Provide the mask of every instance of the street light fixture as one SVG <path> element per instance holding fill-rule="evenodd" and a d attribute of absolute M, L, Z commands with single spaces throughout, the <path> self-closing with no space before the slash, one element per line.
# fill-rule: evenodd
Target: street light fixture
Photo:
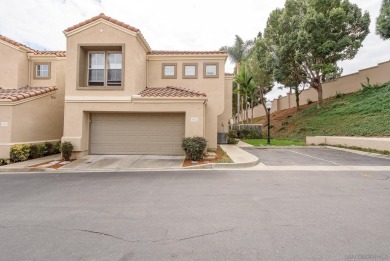
<path fill-rule="evenodd" d="M 268 125 L 268 129 L 267 144 L 270 145 L 270 111 L 272 107 L 272 103 L 271 101 L 267 101 L 266 103 L 267 115 Z"/>

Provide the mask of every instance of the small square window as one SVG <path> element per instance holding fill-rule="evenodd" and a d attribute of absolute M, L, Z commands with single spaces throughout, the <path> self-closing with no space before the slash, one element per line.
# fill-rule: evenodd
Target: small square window
<path fill-rule="evenodd" d="M 204 78 L 217 78 L 218 76 L 218 64 L 216 63 L 205 63 L 204 66 Z"/>
<path fill-rule="evenodd" d="M 37 79 L 50 79 L 50 63 L 35 63 L 34 66 L 34 78 Z"/>
<path fill-rule="evenodd" d="M 162 78 L 169 79 L 176 79 L 177 77 L 177 64 L 175 63 L 171 63 L 173 64 L 163 64 L 162 67 Z"/>
<path fill-rule="evenodd" d="M 197 64 L 188 64 L 184 63 L 183 66 L 183 78 L 186 79 L 191 79 L 197 78 Z"/>

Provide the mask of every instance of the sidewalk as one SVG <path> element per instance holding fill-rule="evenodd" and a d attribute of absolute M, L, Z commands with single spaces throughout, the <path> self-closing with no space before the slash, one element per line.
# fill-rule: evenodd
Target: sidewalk
<path fill-rule="evenodd" d="M 36 159 L 24 161 L 23 162 L 13 163 L 8 165 L 0 166 L 0 174 L 2 173 L 6 173 L 27 172 L 49 172 L 56 171 L 56 170 L 48 168 L 42 167 L 37 167 L 33 168 L 29 166 L 40 164 L 47 162 L 61 159 L 61 155 L 59 154 L 55 154 L 57 155 L 53 155 Z"/>
<path fill-rule="evenodd" d="M 188 167 L 186 168 L 189 169 L 231 169 L 246 168 L 253 167 L 259 164 L 259 159 L 255 156 L 244 150 L 240 147 L 254 147 L 251 145 L 240 141 L 237 145 L 229 144 L 222 144 L 218 145 L 227 153 L 227 155 L 231 158 L 234 163 L 213 163 L 207 164 Z"/>
<path fill-rule="evenodd" d="M 231 169 L 246 168 L 255 166 L 259 163 L 259 159 L 255 156 L 243 150 L 239 147 L 247 147 L 252 145 L 240 142 L 238 145 L 219 145 L 226 153 L 232 159 L 233 163 L 213 163 L 182 168 L 181 166 L 185 156 L 165 156 L 143 155 L 89 155 L 71 163 L 61 168 L 57 169 L 48 168 L 44 165 L 37 167 L 29 167 L 31 166 L 61 159 L 59 154 L 42 158 L 1 166 L 0 167 L 0 173 L 35 172 L 85 172 L 108 171 L 139 171 L 146 170 L 150 171 L 163 170 L 207 169 Z"/>

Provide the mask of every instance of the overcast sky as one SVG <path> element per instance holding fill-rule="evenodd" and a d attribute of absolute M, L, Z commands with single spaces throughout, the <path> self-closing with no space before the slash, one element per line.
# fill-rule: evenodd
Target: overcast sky
<path fill-rule="evenodd" d="M 33 48 L 51 50 L 66 50 L 66 41 L 62 31 L 71 26 L 104 12 L 107 15 L 140 29 L 153 50 L 218 50 L 222 45 L 233 45 L 235 34 L 239 35 L 244 39 L 253 39 L 259 31 L 263 32 L 268 17 L 271 11 L 284 5 L 285 0 L 247 0 L 233 1 L 191 0 L 81 0 L 1 0 L 0 15 L 0 33 L 12 39 L 23 43 Z M 354 60 L 340 63 L 344 70 L 345 75 L 390 59 L 390 40 L 383 41 L 375 33 L 375 22 L 379 12 L 381 0 L 350 0 L 369 12 L 371 16 L 370 34 L 364 42 L 362 47 Z M 234 66 L 227 62 L 226 70 L 231 73 Z"/>

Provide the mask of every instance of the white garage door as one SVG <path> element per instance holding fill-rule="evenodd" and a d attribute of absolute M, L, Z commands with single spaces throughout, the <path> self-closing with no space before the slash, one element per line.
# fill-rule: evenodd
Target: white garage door
<path fill-rule="evenodd" d="M 181 148 L 181 142 L 185 132 L 185 117 L 184 113 L 166 114 L 161 113 L 145 114 L 141 113 L 135 114 L 119 114 L 102 113 L 91 115 L 90 144 L 90 154 L 152 154 L 175 155 L 183 155 L 184 151 Z"/>

